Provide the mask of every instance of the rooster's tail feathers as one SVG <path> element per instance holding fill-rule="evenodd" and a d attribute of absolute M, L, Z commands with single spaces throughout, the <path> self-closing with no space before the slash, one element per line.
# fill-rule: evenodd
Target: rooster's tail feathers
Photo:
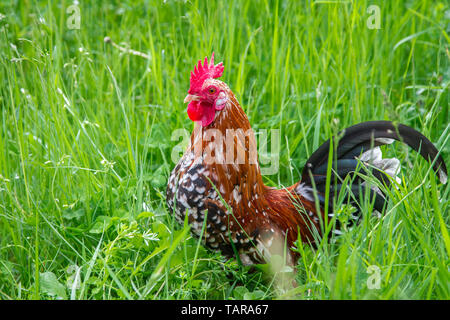
<path fill-rule="evenodd" d="M 362 162 L 378 170 L 371 170 L 372 174 L 381 182 L 388 186 L 390 182 L 385 173 L 396 179 L 399 172 L 400 163 L 397 158 L 383 159 L 379 146 L 391 143 L 395 140 L 403 142 L 418 152 L 426 159 L 434 163 L 433 168 L 438 175 L 441 182 L 445 184 L 447 180 L 447 170 L 443 159 L 434 145 L 421 133 L 407 126 L 401 124 L 397 125 L 389 121 L 372 121 L 358 124 L 348 128 L 339 133 L 333 140 L 334 149 L 331 176 L 330 205 L 332 205 L 332 197 L 340 192 L 343 187 L 343 181 L 348 175 L 358 171 Z M 311 192 L 307 197 L 312 198 L 312 190 L 316 190 L 316 196 L 321 205 L 325 204 L 326 181 L 330 140 L 328 140 L 317 149 L 307 161 L 302 173 L 302 179 L 297 188 L 299 193 Z M 350 187 L 356 200 L 362 192 L 368 191 L 375 197 L 374 208 L 381 212 L 386 202 L 385 196 L 377 187 L 361 188 L 365 183 L 361 177 L 357 176 Z"/>

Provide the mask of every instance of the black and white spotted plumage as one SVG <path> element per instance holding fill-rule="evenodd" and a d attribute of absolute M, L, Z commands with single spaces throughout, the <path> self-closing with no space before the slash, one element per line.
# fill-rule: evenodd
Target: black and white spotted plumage
<path fill-rule="evenodd" d="M 235 219 L 221 199 L 217 191 L 209 180 L 216 186 L 221 184 L 217 181 L 213 181 L 211 173 L 203 163 L 202 158 L 194 159 L 194 152 L 187 152 L 181 159 L 170 175 L 169 181 L 166 192 L 167 202 L 170 211 L 174 213 L 176 219 L 180 224 L 184 223 L 186 212 L 188 215 L 188 221 L 191 227 L 191 231 L 198 238 L 201 234 L 206 214 L 206 224 L 202 239 L 204 244 L 210 249 L 219 251 L 226 256 L 230 257 L 234 255 L 234 249 L 238 252 L 256 252 L 256 248 L 251 248 L 252 237 L 255 242 L 256 240 L 255 235 L 248 235 L 238 229 L 233 228 L 237 223 Z M 240 258 L 247 259 L 243 254 Z"/>

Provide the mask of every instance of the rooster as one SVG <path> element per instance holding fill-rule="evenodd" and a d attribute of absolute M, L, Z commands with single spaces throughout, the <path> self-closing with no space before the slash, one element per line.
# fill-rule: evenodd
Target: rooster
<path fill-rule="evenodd" d="M 400 162 L 396 159 L 382 159 L 379 146 L 391 143 L 395 140 L 404 142 L 434 164 L 433 168 L 442 183 L 447 183 L 447 169 L 442 157 L 432 143 L 422 134 L 407 126 L 386 121 L 373 121 L 357 124 L 342 131 L 319 147 L 308 159 L 299 182 L 287 188 L 279 189 L 266 186 L 263 182 L 256 152 L 256 140 L 247 117 L 228 85 L 217 79 L 223 75 L 224 67 L 222 63 L 214 65 L 214 52 L 209 62 L 207 57 L 196 66 L 190 77 L 190 87 L 183 103 L 188 103 L 187 114 L 195 123 L 189 146 L 169 177 L 166 195 L 168 209 L 174 213 L 176 220 L 183 224 L 186 218 L 194 235 L 202 238 L 203 243 L 212 250 L 219 251 L 227 258 L 236 257 L 245 265 L 268 262 L 273 254 L 284 254 L 289 264 L 295 263 L 299 256 L 293 249 L 297 240 L 313 244 L 324 231 L 323 222 L 329 222 L 335 210 L 333 199 L 345 191 L 352 193 L 345 199 L 359 212 L 358 200 L 368 192 L 377 211 L 382 212 L 387 201 L 386 195 L 366 178 L 369 174 L 386 186 L 394 182 L 389 176 L 395 177 Z M 357 174 L 362 166 L 368 175 Z M 340 226 L 337 222 L 333 231 L 339 233 Z M 348 177 L 352 179 L 350 184 L 343 182 Z M 332 161 L 328 161 L 332 150 Z"/>

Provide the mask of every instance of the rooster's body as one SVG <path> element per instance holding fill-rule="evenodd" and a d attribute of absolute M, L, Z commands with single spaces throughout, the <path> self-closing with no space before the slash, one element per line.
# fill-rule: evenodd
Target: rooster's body
<path fill-rule="evenodd" d="M 395 177 L 398 159 L 382 159 L 378 146 L 398 140 L 406 143 L 428 160 L 434 160 L 434 170 L 439 173 L 441 181 L 445 183 L 447 175 L 445 164 L 432 143 L 420 133 L 404 125 L 395 125 L 388 121 L 375 121 L 358 124 L 343 131 L 339 136 L 339 140 L 332 139 L 323 144 L 308 160 L 303 171 L 301 181 L 288 188 L 276 189 L 263 184 L 256 152 L 256 141 L 247 117 L 234 95 L 225 83 L 216 79 L 222 75 L 223 64 L 214 65 L 212 56 L 210 65 L 205 57 L 204 66 L 200 62 L 191 76 L 191 86 L 184 102 L 189 102 L 188 115 L 196 123 L 189 147 L 171 174 L 167 189 L 167 202 L 169 209 L 180 223 L 184 222 L 186 213 L 192 232 L 203 239 L 206 246 L 214 250 L 220 250 L 227 258 L 237 255 L 244 264 L 260 263 L 268 260 L 272 254 L 286 254 L 289 263 L 293 263 L 298 256 L 290 249 L 297 240 L 314 244 L 321 232 L 321 222 L 329 220 L 324 215 L 325 209 L 332 217 L 333 211 L 333 197 L 339 194 L 343 186 L 342 181 L 361 167 L 361 162 L 375 168 L 371 174 L 387 185 L 390 181 L 379 169 Z M 386 201 L 385 195 L 379 189 L 365 187 L 363 179 L 358 175 L 349 187 L 353 195 L 348 202 L 357 208 L 357 201 L 364 192 L 370 192 L 374 199 L 374 208 L 381 212 Z M 331 142 L 335 144 L 331 177 L 328 182 L 330 188 L 329 199 L 326 198 L 328 159 Z"/>

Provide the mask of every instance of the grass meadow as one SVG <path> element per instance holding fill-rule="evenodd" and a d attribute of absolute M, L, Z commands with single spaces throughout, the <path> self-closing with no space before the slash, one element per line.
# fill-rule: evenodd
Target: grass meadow
<path fill-rule="evenodd" d="M 0 299 L 450 299 L 449 186 L 439 184 L 428 162 L 400 143 L 383 149 L 387 155 L 398 157 L 402 163 L 402 183 L 392 191 L 388 208 L 381 218 L 374 216 L 368 203 L 361 223 L 319 247 L 298 246 L 302 253 L 295 275 L 297 286 L 285 291 L 278 289 L 264 264 L 251 269 L 207 250 L 189 233 L 188 227 L 177 224 L 165 205 L 165 189 L 169 173 L 176 164 L 171 160 L 172 149 L 181 142 L 171 138 L 175 129 L 193 130 L 183 101 L 189 86 L 189 74 L 198 60 L 215 51 L 216 61 L 226 65 L 222 80 L 227 82 L 245 110 L 254 129 L 280 129 L 279 171 L 263 178 L 268 185 L 282 187 L 297 182 L 306 159 L 328 137 L 347 126 L 369 120 L 392 120 L 409 125 L 425 134 L 441 151 L 450 165 L 449 87 L 450 83 L 450 8 L 445 0 L 397 1 L 168 1 L 40 1 L 0 0 Z"/>

